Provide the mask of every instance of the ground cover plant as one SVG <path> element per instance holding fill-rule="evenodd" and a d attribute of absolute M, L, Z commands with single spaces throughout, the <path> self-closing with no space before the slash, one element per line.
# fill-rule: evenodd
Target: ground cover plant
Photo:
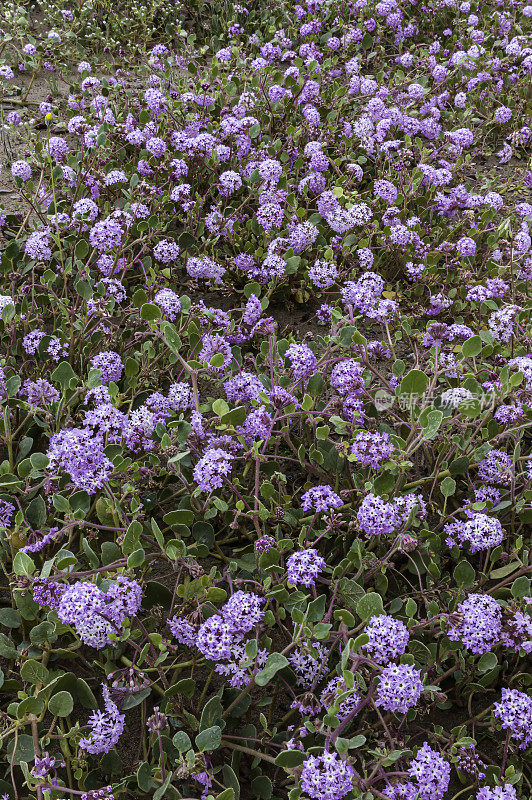
<path fill-rule="evenodd" d="M 220 3 L 59 4 L 55 2 L 3 7 L 0 22 L 0 99 L 2 111 L 0 347 L 0 794 L 3 798 L 269 800 L 525 800 L 531 796 L 532 695 L 531 686 L 532 354 L 530 315 L 532 188 L 532 6 L 524 2 L 404 1 Z"/>

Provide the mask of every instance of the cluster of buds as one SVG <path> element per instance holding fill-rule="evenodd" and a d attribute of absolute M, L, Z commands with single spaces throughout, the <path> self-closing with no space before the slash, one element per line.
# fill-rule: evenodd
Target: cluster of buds
<path fill-rule="evenodd" d="M 117 699 L 117 705 L 120 705 L 124 695 L 130 695 L 138 693 L 150 685 L 149 679 L 140 671 L 133 668 L 125 668 L 109 674 L 109 679 L 112 679 L 111 686 L 112 693 Z"/>
<path fill-rule="evenodd" d="M 457 750 L 455 756 L 457 768 L 471 776 L 476 780 L 480 780 L 484 778 L 485 774 L 484 770 L 485 766 L 475 749 L 475 744 L 472 743 L 466 747 L 462 747 Z"/>
<path fill-rule="evenodd" d="M 150 733 L 160 733 L 168 727 L 168 721 L 166 716 L 164 713 L 160 712 L 159 707 L 154 707 L 153 714 L 147 718 L 146 724 L 148 729 Z"/>

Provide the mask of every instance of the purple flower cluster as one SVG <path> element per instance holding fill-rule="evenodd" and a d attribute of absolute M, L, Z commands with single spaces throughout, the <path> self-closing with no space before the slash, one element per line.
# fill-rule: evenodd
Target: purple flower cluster
<path fill-rule="evenodd" d="M 111 642 L 109 634 L 121 634 L 121 627 L 126 617 L 137 613 L 140 607 L 141 599 L 140 586 L 135 582 L 122 577 L 105 593 L 94 583 L 80 581 L 66 587 L 62 593 L 57 609 L 60 620 L 66 624 L 72 625 L 83 642 L 97 649 L 101 649 Z"/>
<path fill-rule="evenodd" d="M 363 365 L 353 359 L 347 359 L 337 363 L 334 367 L 331 373 L 331 385 L 341 394 L 352 394 L 358 392 L 364 388 L 365 382 L 363 376 Z"/>
<path fill-rule="evenodd" d="M 355 436 L 354 441 L 350 450 L 353 460 L 357 461 L 365 466 L 378 470 L 394 451 L 394 447 L 387 432 L 379 432 L 373 433 L 366 431 L 359 431 Z"/>
<path fill-rule="evenodd" d="M 314 547 L 293 553 L 287 560 L 287 578 L 289 583 L 295 586 L 302 585 L 308 588 L 315 585 L 316 579 L 326 567 L 326 562 L 318 553 Z"/>
<path fill-rule="evenodd" d="M 251 671 L 259 670 L 263 668 L 267 660 L 267 652 L 264 648 L 259 648 L 255 657 L 250 659 L 246 652 L 245 643 L 235 644 L 231 647 L 231 659 L 225 664 L 218 663 L 215 668 L 215 673 L 225 676 L 229 678 L 229 684 L 232 688 L 241 689 L 250 683 L 251 677 Z"/>
<path fill-rule="evenodd" d="M 423 692 L 423 685 L 421 681 L 421 671 L 408 664 L 396 664 L 390 663 L 380 673 L 375 704 L 389 711 L 406 713 L 411 708 L 416 705 Z"/>
<path fill-rule="evenodd" d="M 3 499 L 0 499 L 0 528 L 10 528 L 15 511 L 15 505 Z"/>
<path fill-rule="evenodd" d="M 19 393 L 24 397 L 31 406 L 38 407 L 44 407 L 49 405 L 50 403 L 59 401 L 61 395 L 46 379 L 40 378 L 35 381 L 26 380 Z"/>
<path fill-rule="evenodd" d="M 314 509 L 316 513 L 324 512 L 341 507 L 344 503 L 339 496 L 334 492 L 330 486 L 326 485 L 312 487 L 303 494 L 301 500 L 301 507 L 303 511 L 308 512 Z"/>
<path fill-rule="evenodd" d="M 195 481 L 200 491 L 205 492 L 211 492 L 223 486 L 223 478 L 227 476 L 231 472 L 234 456 L 219 447 L 208 448 L 194 468 L 193 475 Z"/>
<path fill-rule="evenodd" d="M 386 787 L 386 793 L 392 798 L 403 798 L 407 800 L 442 800 L 448 788 L 451 772 L 451 766 L 438 752 L 433 750 L 426 741 L 419 749 L 414 759 L 410 761 L 408 772 L 412 778 L 411 782 Z"/>
<path fill-rule="evenodd" d="M 509 485 L 511 481 L 512 473 L 512 461 L 508 454 L 501 450 L 493 449 L 487 453 L 479 463 L 478 468 L 478 474 L 480 479 L 486 483 L 490 484 Z"/>
<path fill-rule="evenodd" d="M 259 400 L 261 392 L 265 391 L 263 384 L 255 374 L 243 371 L 224 383 L 224 387 L 226 394 L 228 400 L 237 404 L 245 403 L 247 404 L 254 400 Z"/>
<path fill-rule="evenodd" d="M 453 641 L 460 641 L 467 649 L 476 654 L 482 654 L 491 650 L 500 641 L 501 631 L 502 610 L 496 600 L 488 595 L 470 594 L 463 602 L 458 605 L 458 614 L 461 621 L 457 624 L 451 624 L 448 632 L 449 638 Z"/>
<path fill-rule="evenodd" d="M 477 791 L 476 800 L 519 800 L 515 788 L 509 783 L 505 783 L 504 785 L 491 787 L 486 786 L 482 787 Z"/>
<path fill-rule="evenodd" d="M 476 744 L 472 743 L 467 746 L 461 747 L 457 750 L 455 757 L 457 768 L 461 771 L 466 773 L 471 776 L 476 780 L 482 780 L 485 776 L 485 765 L 476 750 Z"/>
<path fill-rule="evenodd" d="M 504 644 L 518 652 L 521 650 L 528 654 L 532 654 L 532 613 L 532 598 L 526 597 L 522 598 L 529 608 L 525 611 L 516 610 L 510 619 L 506 619 L 501 639 Z"/>
<path fill-rule="evenodd" d="M 393 533 L 406 524 L 412 514 L 419 519 L 423 519 L 426 515 L 426 506 L 422 496 L 418 494 L 410 494 L 393 498 L 391 501 L 385 501 L 379 496 L 369 492 L 364 498 L 357 512 L 357 521 L 363 532 L 370 536 Z"/>
<path fill-rule="evenodd" d="M 118 742 L 124 730 L 125 724 L 125 715 L 120 713 L 116 704 L 112 701 L 108 687 L 102 684 L 102 689 L 105 711 L 96 710 L 92 712 L 88 720 L 88 724 L 91 729 L 89 736 L 80 738 L 79 746 L 88 753 L 96 755 L 103 753 L 108 753 Z"/>
<path fill-rule="evenodd" d="M 264 613 L 261 607 L 265 601 L 256 594 L 237 591 L 220 610 L 220 614 L 215 614 L 202 623 L 197 633 L 195 645 L 205 658 L 214 661 L 232 661 L 233 649 L 242 642 L 244 636 L 258 626 L 263 619 Z"/>
<path fill-rule="evenodd" d="M 324 708 L 330 709 L 333 705 L 338 708 L 335 714 L 336 718 L 341 722 L 355 713 L 358 705 L 360 704 L 361 698 L 358 692 L 355 688 L 349 689 L 344 679 L 340 677 L 335 677 L 329 681 L 321 693 L 320 698 L 320 702 Z"/>
<path fill-rule="evenodd" d="M 158 242 L 155 246 L 153 251 L 155 259 L 160 263 L 167 264 L 177 260 L 180 252 L 180 247 L 172 240 L 167 240 L 165 239 Z"/>
<path fill-rule="evenodd" d="M 517 744 L 520 749 L 526 749 L 532 742 L 532 698 L 523 692 L 513 689 L 503 688 L 500 702 L 494 704 L 494 708 L 493 712 L 495 716 L 499 721 L 503 729 L 510 732 L 510 736 Z"/>
<path fill-rule="evenodd" d="M 338 753 L 325 751 L 321 756 L 310 756 L 304 761 L 301 776 L 301 786 L 303 793 L 313 800 L 340 800 L 348 794 L 353 787 L 354 771 L 348 762 L 340 757 Z"/>
<path fill-rule="evenodd" d="M 289 657 L 290 663 L 295 672 L 298 685 L 308 689 L 312 688 L 319 679 L 327 661 L 327 651 L 325 647 L 317 642 L 313 642 L 311 647 L 305 644 L 292 652 Z"/>
<path fill-rule="evenodd" d="M 169 626 L 173 637 L 181 644 L 188 647 L 192 647 L 196 644 L 197 628 L 189 622 L 186 618 L 180 617 L 175 615 L 172 619 L 167 620 Z"/>
<path fill-rule="evenodd" d="M 79 489 L 85 489 L 89 494 L 93 494 L 108 481 L 114 466 L 104 453 L 103 442 L 101 436 L 93 436 L 89 429 L 73 428 L 65 428 L 51 437 L 47 454 L 49 461 L 48 470 L 52 473 L 58 470 L 63 470 L 69 474 L 75 486 Z"/>
<path fill-rule="evenodd" d="M 316 357 L 310 348 L 303 344 L 291 343 L 288 348 L 285 355 L 289 359 L 293 375 L 296 380 L 303 380 L 307 379 L 316 371 L 317 365 L 317 361 Z"/>
<path fill-rule="evenodd" d="M 225 273 L 225 268 L 207 257 L 197 258 L 199 257 L 192 257 L 187 260 L 186 265 L 186 270 L 189 275 L 196 280 L 203 279 L 210 283 L 221 284 L 223 276 Z"/>
<path fill-rule="evenodd" d="M 410 637 L 406 624 L 386 614 L 370 617 L 369 622 L 364 629 L 364 633 L 369 636 L 369 641 L 363 647 L 373 660 L 380 665 L 384 665 L 399 657 L 406 651 Z"/>
<path fill-rule="evenodd" d="M 492 548 L 500 544 L 504 538 L 504 531 L 499 520 L 491 517 L 483 513 L 475 513 L 469 519 L 464 522 L 449 523 L 445 525 L 444 530 L 447 537 L 446 541 L 450 547 L 457 542 L 462 546 L 467 542 L 472 553 Z"/>
<path fill-rule="evenodd" d="M 120 355 L 113 351 L 102 351 L 92 358 L 90 363 L 91 369 L 100 369 L 102 382 L 106 384 L 112 381 L 116 382 L 120 380 L 124 367 Z"/>

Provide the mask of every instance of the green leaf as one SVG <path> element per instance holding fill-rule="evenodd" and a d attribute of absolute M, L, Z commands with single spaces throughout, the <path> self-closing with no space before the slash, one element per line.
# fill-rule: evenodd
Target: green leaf
<path fill-rule="evenodd" d="M 144 303 L 140 310 L 140 315 L 142 319 L 149 322 L 153 321 L 162 317 L 162 312 L 159 306 L 149 303 Z"/>
<path fill-rule="evenodd" d="M 313 600 L 308 606 L 307 612 L 306 619 L 308 623 L 313 623 L 323 619 L 325 612 L 326 596 L 323 594 Z"/>
<path fill-rule="evenodd" d="M 221 416 L 221 421 L 223 424 L 236 426 L 243 424 L 250 410 L 245 406 L 239 406 L 231 410 Z"/>
<path fill-rule="evenodd" d="M 220 726 L 216 725 L 202 731 L 196 736 L 195 741 L 196 747 L 200 752 L 217 750 L 216 749 L 220 746 L 222 734 Z"/>
<path fill-rule="evenodd" d="M 411 653 L 415 660 L 424 663 L 431 663 L 433 660 L 433 655 L 427 646 L 420 641 L 411 639 L 409 643 L 409 653 Z"/>
<path fill-rule="evenodd" d="M 88 300 L 93 296 L 93 291 L 91 285 L 85 281 L 79 280 L 75 283 L 74 287 L 78 295 L 84 299 Z"/>
<path fill-rule="evenodd" d="M 181 247 L 185 250 L 188 250 L 195 245 L 196 240 L 189 232 L 185 231 L 179 236 L 178 240 Z"/>
<path fill-rule="evenodd" d="M 452 475 L 456 475 L 463 474 L 467 473 L 469 466 L 469 458 L 466 456 L 462 456 L 452 461 L 449 466 L 449 470 Z"/>
<path fill-rule="evenodd" d="M 422 395 L 426 390 L 429 383 L 429 378 L 421 371 L 417 369 L 411 369 L 402 380 L 400 386 L 400 395 Z"/>
<path fill-rule="evenodd" d="M 513 582 L 510 590 L 513 597 L 519 599 L 530 595 L 531 585 L 530 579 L 524 575 L 515 579 Z"/>
<path fill-rule="evenodd" d="M 26 715 L 31 714 L 40 715 L 44 708 L 44 701 L 38 697 L 30 696 L 20 702 L 17 708 L 16 713 L 18 719 L 22 719 Z"/>
<path fill-rule="evenodd" d="M 89 370 L 89 371 L 86 383 L 88 389 L 94 388 L 102 384 L 101 374 L 101 370 L 97 368 L 93 368 Z"/>
<path fill-rule="evenodd" d="M 192 534 L 194 539 L 197 543 L 202 544 L 209 548 L 211 548 L 215 540 L 215 532 L 213 527 L 209 522 L 197 521 L 192 527 Z M 212 587 L 213 589 L 218 587 Z"/>
<path fill-rule="evenodd" d="M 223 707 L 219 697 L 214 695 L 206 704 L 203 709 L 200 720 L 200 732 L 218 724 L 222 718 Z"/>
<path fill-rule="evenodd" d="M 133 708 L 142 703 L 146 699 L 150 696 L 151 692 L 151 688 L 147 686 L 147 688 L 129 695 L 126 697 L 121 706 L 123 710 L 128 710 Z"/>
<path fill-rule="evenodd" d="M 98 708 L 98 703 L 96 697 L 87 683 L 83 678 L 78 677 L 76 681 L 76 699 L 86 708 L 93 710 Z"/>
<path fill-rule="evenodd" d="M 69 361 L 61 361 L 52 374 L 51 377 L 53 381 L 59 383 L 63 391 L 69 388 L 70 381 L 74 379 L 78 380 L 78 377 L 70 365 Z"/>
<path fill-rule="evenodd" d="M 5 306 L 3 307 L 2 312 L 2 321 L 6 323 L 10 322 L 14 318 L 16 311 L 15 305 L 10 302 Z"/>
<path fill-rule="evenodd" d="M 4 473 L 6 474 L 0 475 L 0 488 L 7 489 L 11 491 L 22 486 L 22 482 L 16 476 L 9 473 Z"/>
<path fill-rule="evenodd" d="M 234 788 L 230 787 L 229 787 L 216 796 L 215 800 L 234 800 L 235 796 Z"/>
<path fill-rule="evenodd" d="M 179 731 L 172 737 L 172 742 L 177 749 L 178 749 L 180 753 L 184 753 L 191 749 L 192 745 L 191 741 L 188 735 L 183 731 Z"/>
<path fill-rule="evenodd" d="M 139 548 L 128 556 L 127 563 L 128 567 L 133 568 L 139 567 L 144 563 L 145 559 L 145 552 L 143 548 Z"/>
<path fill-rule="evenodd" d="M 90 250 L 88 242 L 85 240 L 79 240 L 75 247 L 75 255 L 77 259 L 83 260 L 88 254 Z"/>
<path fill-rule="evenodd" d="M 290 769 L 301 765 L 306 760 L 307 756 L 299 750 L 287 750 L 279 753 L 275 760 L 275 764 L 282 767 Z"/>
<path fill-rule="evenodd" d="M 268 656 L 265 667 L 255 676 L 255 683 L 259 686 L 264 686 L 268 684 L 279 671 L 288 665 L 288 659 L 283 655 L 279 653 L 272 653 Z"/>
<path fill-rule="evenodd" d="M 4 634 L 0 632 L 0 655 L 7 659 L 13 659 L 17 657 L 18 653 L 16 649 L 13 645 L 10 639 Z"/>
<path fill-rule="evenodd" d="M 187 509 L 177 509 L 164 515 L 163 520 L 168 526 L 181 525 L 190 525 L 194 520 L 194 516 L 193 512 Z"/>
<path fill-rule="evenodd" d="M 327 424 L 323 426 L 318 426 L 316 429 L 316 438 L 319 440 L 324 440 L 328 437 L 330 432 L 330 428 Z"/>
<path fill-rule="evenodd" d="M 170 350 L 177 354 L 180 351 L 182 344 L 181 340 L 174 326 L 169 322 L 167 321 L 162 324 L 162 330 L 164 339 Z"/>
<path fill-rule="evenodd" d="M 35 571 L 35 564 L 29 555 L 20 551 L 17 552 L 13 561 L 13 567 L 15 574 L 28 577 Z"/>
<path fill-rule="evenodd" d="M 351 650 L 356 653 L 361 647 L 369 642 L 369 637 L 367 633 L 362 633 L 354 639 Z"/>
<path fill-rule="evenodd" d="M 49 458 L 43 453 L 35 453 L 30 456 L 30 460 L 32 467 L 36 470 L 43 470 L 48 466 L 49 462 Z"/>
<path fill-rule="evenodd" d="M 41 662 L 34 659 L 29 659 L 23 663 L 20 670 L 20 674 L 23 681 L 36 685 L 40 683 L 45 684 L 47 683 L 49 676 L 49 671 Z"/>
<path fill-rule="evenodd" d="M 138 361 L 130 357 L 125 360 L 124 369 L 125 367 L 125 373 L 127 377 L 132 377 L 135 375 L 137 375 L 140 370 L 140 366 Z"/>
<path fill-rule="evenodd" d="M 142 762 L 138 768 L 136 774 L 137 785 L 142 792 L 147 793 L 153 788 L 154 784 L 151 777 L 151 769 L 150 765 L 146 762 Z"/>
<path fill-rule="evenodd" d="M 233 769 L 227 764 L 225 764 L 222 769 L 223 781 L 225 785 L 229 788 L 233 789 L 235 800 L 239 800 L 240 796 L 240 786 L 238 778 Z"/>
<path fill-rule="evenodd" d="M 487 652 L 482 655 L 477 665 L 477 668 L 480 673 L 485 673 L 495 668 L 498 662 L 497 656 L 491 652 Z"/>
<path fill-rule="evenodd" d="M 132 302 L 135 307 L 139 308 L 148 301 L 148 295 L 144 289 L 137 289 L 134 293 L 132 297 Z"/>
<path fill-rule="evenodd" d="M 252 779 L 251 785 L 252 793 L 263 800 L 268 800 L 272 797 L 273 789 L 272 783 L 269 777 L 265 775 L 260 775 Z"/>
<path fill-rule="evenodd" d="M 403 375 L 406 368 L 406 365 L 404 361 L 399 359 L 394 362 L 392 368 L 392 372 L 395 377 L 400 377 Z"/>
<path fill-rule="evenodd" d="M 478 417 L 482 411 L 482 407 L 480 401 L 474 398 L 470 399 L 464 400 L 458 404 L 458 410 L 462 415 L 472 419 Z"/>
<path fill-rule="evenodd" d="M 474 583 L 476 574 L 474 569 L 467 560 L 462 560 L 457 565 L 453 573 L 454 579 L 458 585 L 466 587 L 470 586 Z"/>
<path fill-rule="evenodd" d="M 25 510 L 25 517 L 31 527 L 36 530 L 40 530 L 46 525 L 47 513 L 45 501 L 41 495 L 37 495 L 29 504 Z"/>
<path fill-rule="evenodd" d="M 163 784 L 154 792 L 153 796 L 153 800 L 163 800 L 173 775 L 174 774 L 170 771 L 167 776 Z"/>
<path fill-rule="evenodd" d="M 406 615 L 410 618 L 414 617 L 417 611 L 417 604 L 413 598 L 408 598 L 408 599 L 405 605 L 405 611 Z"/>
<path fill-rule="evenodd" d="M 48 642 L 55 641 L 54 628 L 54 624 L 47 621 L 44 621 L 31 629 L 30 634 L 30 639 L 33 644 L 37 645 L 41 645 L 48 641 Z"/>
<path fill-rule="evenodd" d="M 51 697 L 48 703 L 48 711 L 55 716 L 62 717 L 68 716 L 73 711 L 74 702 L 71 694 L 66 691 L 61 691 Z"/>
<path fill-rule="evenodd" d="M 462 346 L 462 355 L 465 357 L 474 357 L 480 354 L 482 347 L 482 341 L 480 336 L 476 335 L 471 337 L 464 342 Z"/>
<path fill-rule="evenodd" d="M 10 608 L 2 608 L 0 611 L 0 625 L 10 628 L 14 629 L 19 627 L 22 623 L 22 619 L 20 613 L 16 609 Z"/>
<path fill-rule="evenodd" d="M 498 580 L 503 578 L 515 571 L 521 567 L 521 563 L 517 561 L 514 561 L 490 572 L 490 579 Z"/>
<path fill-rule="evenodd" d="M 222 417 L 229 413 L 230 413 L 230 409 L 228 405 L 224 399 L 218 398 L 213 402 L 212 407 L 213 413 L 218 416 Z"/>
<path fill-rule="evenodd" d="M 179 681 L 168 688 L 165 693 L 165 697 L 174 696 L 177 694 L 182 694 L 190 699 L 192 697 L 195 689 L 196 683 L 194 679 L 190 678 L 184 678 Z"/>
<path fill-rule="evenodd" d="M 440 489 L 443 496 L 447 498 L 447 497 L 451 496 L 455 493 L 456 487 L 456 482 L 453 478 L 449 477 L 444 478 L 440 485 Z"/>
<path fill-rule="evenodd" d="M 29 763 L 33 761 L 35 757 L 35 754 L 32 737 L 27 734 L 20 734 L 17 739 L 11 737 L 7 746 L 7 762 L 15 765 L 19 765 L 23 762 Z"/>
<path fill-rule="evenodd" d="M 370 592 L 363 596 L 357 603 L 356 610 L 359 617 L 365 621 L 370 619 L 373 616 L 382 614 L 384 611 L 382 596 L 375 592 Z"/>
<path fill-rule="evenodd" d="M 423 427 L 423 440 L 431 440 L 437 433 L 443 419 L 443 413 L 439 410 L 430 410 L 427 415 L 427 423 Z"/>
<path fill-rule="evenodd" d="M 141 523 L 134 520 L 130 524 L 124 536 L 122 544 L 122 550 L 125 555 L 129 555 L 139 549 L 140 538 L 143 528 Z"/>
<path fill-rule="evenodd" d="M 347 578 L 341 578 L 338 583 L 338 592 L 341 597 L 350 608 L 356 609 L 358 601 L 365 595 L 364 588 L 354 580 Z"/>

